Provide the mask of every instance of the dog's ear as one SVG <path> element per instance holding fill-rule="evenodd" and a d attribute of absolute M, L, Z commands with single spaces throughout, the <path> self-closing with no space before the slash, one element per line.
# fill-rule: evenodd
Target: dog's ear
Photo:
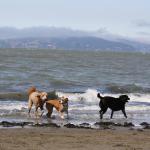
<path fill-rule="evenodd" d="M 36 97 L 39 99 L 41 99 L 41 95 L 39 93 Z"/>
<path fill-rule="evenodd" d="M 64 102 L 61 100 L 59 100 L 59 103 L 62 104 Z"/>

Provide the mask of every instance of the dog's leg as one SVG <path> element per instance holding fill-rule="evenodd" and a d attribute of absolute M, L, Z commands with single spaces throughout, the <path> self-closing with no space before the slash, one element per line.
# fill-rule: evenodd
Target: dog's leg
<path fill-rule="evenodd" d="M 40 106 L 41 111 L 42 111 L 40 115 L 41 118 L 44 112 L 43 106 L 44 105 Z"/>
<path fill-rule="evenodd" d="M 100 118 L 101 119 L 103 119 L 103 115 L 107 110 L 107 108 L 106 108 L 102 110 L 101 109 Z"/>
<path fill-rule="evenodd" d="M 103 111 L 102 109 L 99 111 L 100 117 L 101 120 L 103 117 L 103 113 L 102 115 Z"/>
<path fill-rule="evenodd" d="M 31 114 L 30 116 L 31 108 L 32 107 L 28 108 L 28 115 L 30 118 Z"/>
<path fill-rule="evenodd" d="M 102 109 L 99 111 L 100 115 L 100 119 L 104 118 L 103 117 L 103 110 Z"/>
<path fill-rule="evenodd" d="M 38 114 L 38 106 L 36 106 L 35 111 L 35 116 L 37 119 L 39 115 Z"/>
<path fill-rule="evenodd" d="M 101 114 L 102 113 L 102 109 L 98 112 Z"/>
<path fill-rule="evenodd" d="M 62 112 L 60 112 L 61 119 L 64 119 L 64 113 Z"/>
<path fill-rule="evenodd" d="M 125 117 L 127 118 L 127 116 L 124 108 L 122 111 Z"/>
<path fill-rule="evenodd" d="M 48 118 L 52 118 L 51 117 L 53 111 L 53 107 L 52 106 L 50 111 L 49 109 L 48 112 L 46 115 Z"/>
<path fill-rule="evenodd" d="M 68 108 L 66 112 L 67 114 L 67 119 L 69 119 Z"/>
<path fill-rule="evenodd" d="M 67 119 L 69 119 L 68 108 L 68 104 L 67 102 L 65 113 L 66 111 L 67 117 Z"/>
<path fill-rule="evenodd" d="M 53 105 L 52 105 L 48 103 L 46 103 L 46 106 L 48 113 L 45 115 L 49 118 L 51 118 L 51 115 L 53 111 Z"/>
<path fill-rule="evenodd" d="M 40 117 L 42 117 L 44 113 L 44 111 L 43 109 L 40 115 Z"/>
<path fill-rule="evenodd" d="M 102 111 L 100 115 L 100 119 L 103 119 L 103 116 L 104 112 Z"/>
<path fill-rule="evenodd" d="M 112 110 L 110 119 L 112 119 L 114 111 Z"/>
<path fill-rule="evenodd" d="M 33 103 L 31 99 L 29 99 L 28 104 L 28 115 L 30 118 L 30 113 Z"/>

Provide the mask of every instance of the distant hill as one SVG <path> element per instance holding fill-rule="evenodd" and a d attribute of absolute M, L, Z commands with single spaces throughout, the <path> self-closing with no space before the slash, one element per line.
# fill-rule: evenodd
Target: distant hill
<path fill-rule="evenodd" d="M 61 27 L 63 28 L 49 27 L 34 27 L 19 29 L 12 27 L 0 27 L 0 39 L 14 39 L 27 38 L 31 37 L 29 38 L 56 38 L 73 37 L 77 37 L 90 36 L 92 35 L 91 31 L 90 33 L 78 30 L 73 30 L 69 28 L 65 28 Z"/>
<path fill-rule="evenodd" d="M 22 29 L 18 29 L 10 27 L 1 27 L 0 30 L 0 48 L 36 48 L 34 49 L 43 48 L 59 49 L 74 50 L 95 50 L 116 51 L 139 51 L 150 52 L 150 45 L 138 42 L 132 41 L 128 39 L 123 39 L 118 37 L 117 36 L 115 40 L 113 40 L 113 36 L 108 34 L 103 34 L 105 33 L 98 31 L 97 33 L 96 31 L 92 32 L 87 32 L 78 30 L 74 30 L 67 28 L 44 27 L 35 27 Z"/>
<path fill-rule="evenodd" d="M 132 46 L 132 48 L 133 46 L 135 50 L 136 48 L 136 51 L 145 52 L 150 52 L 150 44 L 141 43 L 136 41 L 124 39 L 119 39 L 118 41 L 122 43 L 128 44 Z"/>
<path fill-rule="evenodd" d="M 135 49 L 133 46 L 119 42 L 114 42 L 106 40 L 100 38 L 92 37 L 70 37 L 66 38 L 32 38 L 18 39 L 0 40 L 0 48 L 46 48 L 57 49 L 76 50 L 94 50 L 117 51 L 135 51 Z"/>

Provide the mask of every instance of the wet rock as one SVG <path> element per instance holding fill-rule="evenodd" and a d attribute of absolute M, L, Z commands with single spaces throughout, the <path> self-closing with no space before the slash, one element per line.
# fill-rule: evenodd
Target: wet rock
<path fill-rule="evenodd" d="M 18 122 L 20 123 L 16 123 L 15 126 L 19 126 L 23 127 L 26 126 L 34 124 L 31 122 Z"/>
<path fill-rule="evenodd" d="M 150 129 L 150 125 L 146 125 L 146 127 L 145 125 L 143 129 Z"/>
<path fill-rule="evenodd" d="M 111 122 L 97 122 L 93 125 L 97 125 L 96 126 L 98 125 L 101 126 L 106 126 L 115 125 L 115 123 Z"/>
<path fill-rule="evenodd" d="M 40 124 L 36 124 L 32 125 L 34 127 L 51 127 L 60 128 L 60 126 L 54 123 L 44 123 Z"/>
<path fill-rule="evenodd" d="M 92 129 L 94 128 L 82 126 L 78 126 L 77 128 L 82 129 Z"/>
<path fill-rule="evenodd" d="M 17 123 L 19 122 L 14 122 L 2 121 L 1 123 L 0 121 L 0 125 L 4 127 L 13 127 L 17 126 L 24 127 L 24 126 L 34 124 L 31 122 L 21 122 Z"/>
<path fill-rule="evenodd" d="M 118 126 L 119 127 L 124 126 L 120 123 L 115 123 L 114 126 Z"/>
<path fill-rule="evenodd" d="M 133 127 L 135 125 L 131 122 L 127 123 L 129 122 L 124 122 L 124 125 L 122 126 L 127 127 Z"/>
<path fill-rule="evenodd" d="M 150 124 L 146 122 L 143 122 L 139 125 L 146 126 L 150 125 Z"/>
<path fill-rule="evenodd" d="M 13 127 L 14 126 L 11 122 L 3 121 L 1 123 L 0 121 L 0 125 L 4 127 Z"/>
<path fill-rule="evenodd" d="M 59 128 L 60 126 L 54 123 L 49 123 L 35 124 L 32 122 L 12 122 L 2 121 L 1 123 L 0 121 L 0 126 L 7 127 L 19 127 L 19 126 L 23 128 L 25 126 L 40 127 L 54 127 Z"/>
<path fill-rule="evenodd" d="M 107 128 L 108 126 L 110 129 L 110 125 L 112 128 L 113 126 L 120 127 L 132 127 L 135 125 L 131 123 L 133 122 L 131 122 L 127 123 L 129 122 L 124 122 L 124 124 L 111 122 L 97 122 L 93 125 L 98 126 L 105 128 L 103 127 Z"/>
<path fill-rule="evenodd" d="M 113 129 L 108 126 L 103 126 L 103 129 Z"/>
<path fill-rule="evenodd" d="M 69 123 L 65 125 L 64 126 L 64 127 L 71 128 L 78 128 L 76 125 Z"/>
<path fill-rule="evenodd" d="M 83 123 L 78 125 L 82 126 L 90 126 L 90 124 L 88 123 Z"/>
<path fill-rule="evenodd" d="M 112 127 L 116 124 L 112 122 L 97 122 L 93 125 L 100 127 L 98 128 L 103 130 L 104 129 L 114 129 Z"/>
<path fill-rule="evenodd" d="M 143 129 L 150 129 L 150 124 L 146 122 L 141 122 L 143 123 L 139 124 L 143 126 Z"/>
<path fill-rule="evenodd" d="M 143 132 L 145 130 L 141 129 L 137 129 L 137 131 Z"/>
<path fill-rule="evenodd" d="M 82 124 L 78 125 L 74 125 L 74 124 L 69 123 L 65 125 L 64 126 L 64 127 L 71 128 L 85 129 L 92 129 L 88 123 L 89 126 L 85 126 Z"/>
<path fill-rule="evenodd" d="M 83 128 L 90 129 L 91 127 L 92 126 L 88 123 L 82 123 L 81 125 L 80 123 L 78 127 Z"/>

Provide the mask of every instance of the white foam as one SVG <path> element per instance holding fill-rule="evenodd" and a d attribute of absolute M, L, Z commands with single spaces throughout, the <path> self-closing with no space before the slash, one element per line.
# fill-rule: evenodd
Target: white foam
<path fill-rule="evenodd" d="M 139 111 L 141 114 L 141 111 L 149 111 L 150 110 L 150 106 L 141 105 L 139 106 L 127 106 L 126 109 L 127 110 L 134 112 Z"/>
<path fill-rule="evenodd" d="M 95 111 L 99 110 L 99 106 L 98 105 L 94 105 L 86 106 L 88 105 L 84 106 L 81 106 L 79 107 L 75 105 L 71 106 L 70 106 L 69 110 L 82 110 L 80 111 L 85 110 L 91 111 L 95 110 Z"/>
<path fill-rule="evenodd" d="M 4 101 L 0 102 L 0 110 L 11 110 L 9 111 L 16 110 L 21 110 L 22 108 L 26 108 L 27 106 L 27 102 L 13 101 Z"/>
<path fill-rule="evenodd" d="M 97 98 L 97 95 L 98 91 L 94 89 L 89 89 L 84 92 L 86 93 L 67 93 L 57 92 L 58 96 L 64 96 L 69 98 L 69 102 L 72 104 L 69 107 L 70 110 L 75 110 L 82 111 L 83 109 L 83 111 L 87 110 L 92 111 L 96 110 L 95 111 L 100 109 L 99 106 L 99 98 Z M 129 103 L 126 104 L 126 108 L 127 110 L 132 112 L 141 111 L 149 111 L 150 109 L 150 94 L 140 94 L 130 93 L 132 94 L 127 94 L 130 98 Z M 105 93 L 101 93 L 102 96 L 110 96 L 118 98 L 121 94 L 115 94 Z"/>
<path fill-rule="evenodd" d="M 150 94 L 129 94 L 129 96 L 131 100 L 131 101 L 138 102 L 146 102 L 150 103 Z"/>
<path fill-rule="evenodd" d="M 86 93 L 69 93 L 57 92 L 58 96 L 62 97 L 63 96 L 68 97 L 69 99 L 69 111 L 73 112 L 76 111 L 82 112 L 82 111 L 86 113 L 88 111 L 94 112 L 96 111 L 98 112 L 100 108 L 99 107 L 99 98 L 97 98 L 97 95 L 98 91 L 94 89 L 88 89 L 84 92 Z M 130 93 L 132 94 L 127 94 L 130 98 L 129 104 L 128 102 L 126 105 L 127 112 L 128 111 L 133 112 L 146 111 L 150 111 L 150 94 L 138 94 Z M 16 110 L 16 111 L 18 110 L 20 112 L 27 112 L 28 104 L 27 102 L 19 101 L 1 101 L 0 104 L 0 112 L 5 114 L 9 111 L 10 113 Z M 102 96 L 108 96 L 119 97 L 120 94 L 101 93 Z M 25 109 L 25 110 L 23 109 L 24 107 Z M 34 109 L 35 108 L 31 109 L 34 110 Z M 46 114 L 46 109 L 45 112 Z"/>
<path fill-rule="evenodd" d="M 56 93 L 59 95 L 57 96 L 63 96 L 68 97 L 69 100 L 75 102 L 80 102 L 91 103 L 98 104 L 99 102 L 99 98 L 98 100 L 97 95 L 98 91 L 94 89 L 88 89 L 84 92 L 86 93 L 64 93 L 60 92 Z"/>
<path fill-rule="evenodd" d="M 98 104 L 99 102 L 99 98 L 97 98 L 97 95 L 98 91 L 94 89 L 88 89 L 84 92 L 86 93 L 65 93 L 59 92 L 57 93 L 59 97 L 60 96 L 64 96 L 69 98 L 69 100 L 76 102 L 82 101 L 86 103 L 91 103 Z M 132 93 L 130 94 L 126 94 L 130 97 L 130 101 L 133 102 L 146 102 L 150 103 L 150 94 L 140 94 Z M 120 96 L 122 94 L 116 94 L 104 93 L 100 95 L 105 96 L 111 96 L 116 97 L 116 98 Z"/>

